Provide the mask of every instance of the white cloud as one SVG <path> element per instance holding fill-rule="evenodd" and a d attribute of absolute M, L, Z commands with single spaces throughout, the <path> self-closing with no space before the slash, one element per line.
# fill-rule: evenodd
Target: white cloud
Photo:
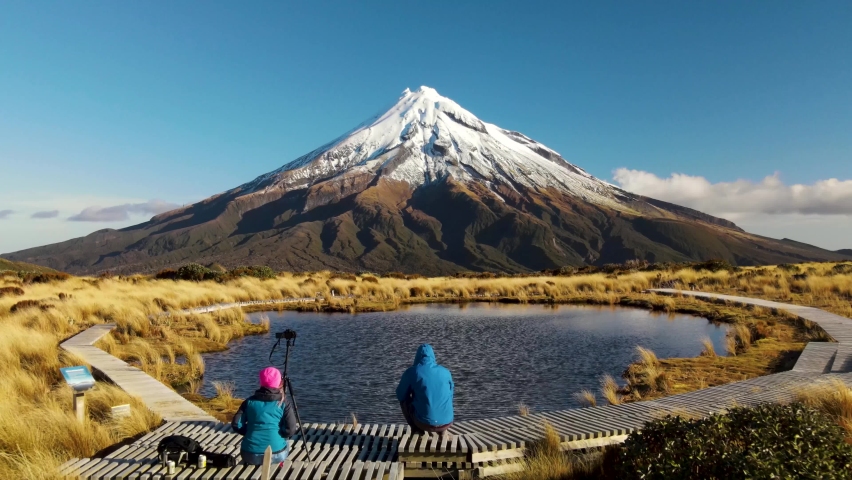
<path fill-rule="evenodd" d="M 59 210 L 51 210 L 49 211 L 39 211 L 32 214 L 31 217 L 33 219 L 48 219 L 55 218 L 59 216 Z"/>
<path fill-rule="evenodd" d="M 8 209 L 3 209 L 5 210 L 0 210 L 0 219 L 5 219 L 15 212 L 14 210 Z"/>
<path fill-rule="evenodd" d="M 822 180 L 809 185 L 801 184 L 785 185 L 777 174 L 764 178 L 761 182 L 742 181 L 711 183 L 703 177 L 674 173 L 668 178 L 661 178 L 650 172 L 620 168 L 614 172 L 614 179 L 621 188 L 631 192 L 667 201 L 717 215 L 744 214 L 796 214 L 847 215 L 852 214 L 852 180 L 843 181 L 836 179 Z"/>
<path fill-rule="evenodd" d="M 177 206 L 161 200 L 148 200 L 136 198 L 88 195 L 58 195 L 52 192 L 32 192 L 24 197 L 13 192 L 0 190 L 0 205 L 15 211 L 3 218 L 0 224 L 0 253 L 6 253 L 49 244 L 87 235 L 98 229 L 107 228 L 119 229 L 148 220 L 151 216 Z M 58 210 L 56 218 L 35 220 L 31 218 L 33 213 Z M 79 216 L 87 221 L 67 221 L 72 216 Z M 106 205 L 106 208 L 94 207 L 97 205 Z"/>
<path fill-rule="evenodd" d="M 70 221 L 93 222 L 112 222 L 125 220 L 129 219 L 131 214 L 147 214 L 154 215 L 178 208 L 179 205 L 156 199 L 146 202 L 133 204 L 129 203 L 103 208 L 96 206 L 85 208 L 79 213 L 68 218 Z"/>
<path fill-rule="evenodd" d="M 670 202 L 734 221 L 747 231 L 776 238 L 789 238 L 831 249 L 852 248 L 852 180 L 831 179 L 818 181 L 811 184 L 784 185 L 777 173 L 757 182 L 746 180 L 712 183 L 703 177 L 675 173 L 666 179 L 645 171 L 620 168 L 613 173 L 615 183 L 625 190 L 642 195 Z"/>

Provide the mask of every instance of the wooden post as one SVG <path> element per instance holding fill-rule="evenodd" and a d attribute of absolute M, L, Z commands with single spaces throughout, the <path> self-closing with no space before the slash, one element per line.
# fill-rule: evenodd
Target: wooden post
<path fill-rule="evenodd" d="M 271 459 L 272 455 L 271 446 L 267 446 L 267 447 L 264 453 L 263 459 L 263 463 L 261 467 L 261 480 L 269 480 L 271 472 Z"/>
<path fill-rule="evenodd" d="M 86 412 L 85 399 L 84 392 L 76 392 L 76 390 L 73 394 L 73 408 L 75 412 L 77 420 L 82 423 L 85 421 L 86 416 Z"/>

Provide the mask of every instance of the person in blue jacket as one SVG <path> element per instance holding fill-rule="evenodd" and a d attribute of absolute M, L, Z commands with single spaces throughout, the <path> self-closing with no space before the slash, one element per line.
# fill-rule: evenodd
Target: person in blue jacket
<path fill-rule="evenodd" d="M 298 426 L 293 408 L 285 398 L 281 373 L 277 368 L 267 367 L 260 372 L 259 376 L 261 388 L 241 404 L 231 423 L 232 430 L 244 436 L 241 445 L 241 456 L 244 463 L 250 465 L 261 465 L 266 448 L 271 446 L 272 454 L 272 464 L 284 462 L 289 452 L 288 438 L 296 433 Z"/>
<path fill-rule="evenodd" d="M 422 344 L 418 349 L 415 357 L 414 364 L 405 371 L 402 376 L 396 391 L 397 398 L 400 403 L 404 417 L 413 430 L 418 433 L 427 432 L 444 433 L 452 424 L 454 416 L 453 405 L 454 385 L 451 374 L 447 368 L 437 364 L 432 346 L 428 344 Z"/>

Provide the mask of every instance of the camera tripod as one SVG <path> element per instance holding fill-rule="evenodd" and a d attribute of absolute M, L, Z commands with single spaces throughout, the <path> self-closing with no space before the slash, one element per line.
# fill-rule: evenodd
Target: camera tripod
<path fill-rule="evenodd" d="M 277 340 L 270 351 L 269 358 L 270 363 L 274 365 L 272 361 L 272 356 L 276 349 L 280 344 L 282 339 L 286 340 L 285 355 L 282 379 L 282 388 L 289 392 L 290 400 L 292 403 L 298 426 L 301 436 L 307 452 L 308 460 L 313 462 L 311 449 L 304 431 L 298 410 L 295 396 L 290 378 L 288 374 L 289 359 L 289 355 L 291 347 L 295 346 L 296 331 L 288 329 L 283 332 L 274 334 Z"/>

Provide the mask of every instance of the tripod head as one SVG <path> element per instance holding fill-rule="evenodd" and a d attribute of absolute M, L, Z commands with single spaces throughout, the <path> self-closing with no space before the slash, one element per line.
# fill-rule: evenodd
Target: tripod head
<path fill-rule="evenodd" d="M 294 330 L 290 329 L 286 329 L 285 331 L 275 333 L 275 338 L 279 340 L 284 339 L 288 341 L 288 342 L 292 340 L 293 344 L 298 334 Z"/>
<path fill-rule="evenodd" d="M 297 334 L 293 329 L 287 329 L 282 332 L 276 332 L 275 337 L 277 340 L 270 351 L 269 358 L 269 362 L 274 366 L 279 366 L 273 362 L 272 358 L 275 351 L 280 344 L 282 340 L 286 341 L 285 345 L 286 345 L 285 355 L 283 367 L 283 377 L 287 379 L 287 372 L 288 372 L 290 348 L 295 345 L 295 341 Z"/>

